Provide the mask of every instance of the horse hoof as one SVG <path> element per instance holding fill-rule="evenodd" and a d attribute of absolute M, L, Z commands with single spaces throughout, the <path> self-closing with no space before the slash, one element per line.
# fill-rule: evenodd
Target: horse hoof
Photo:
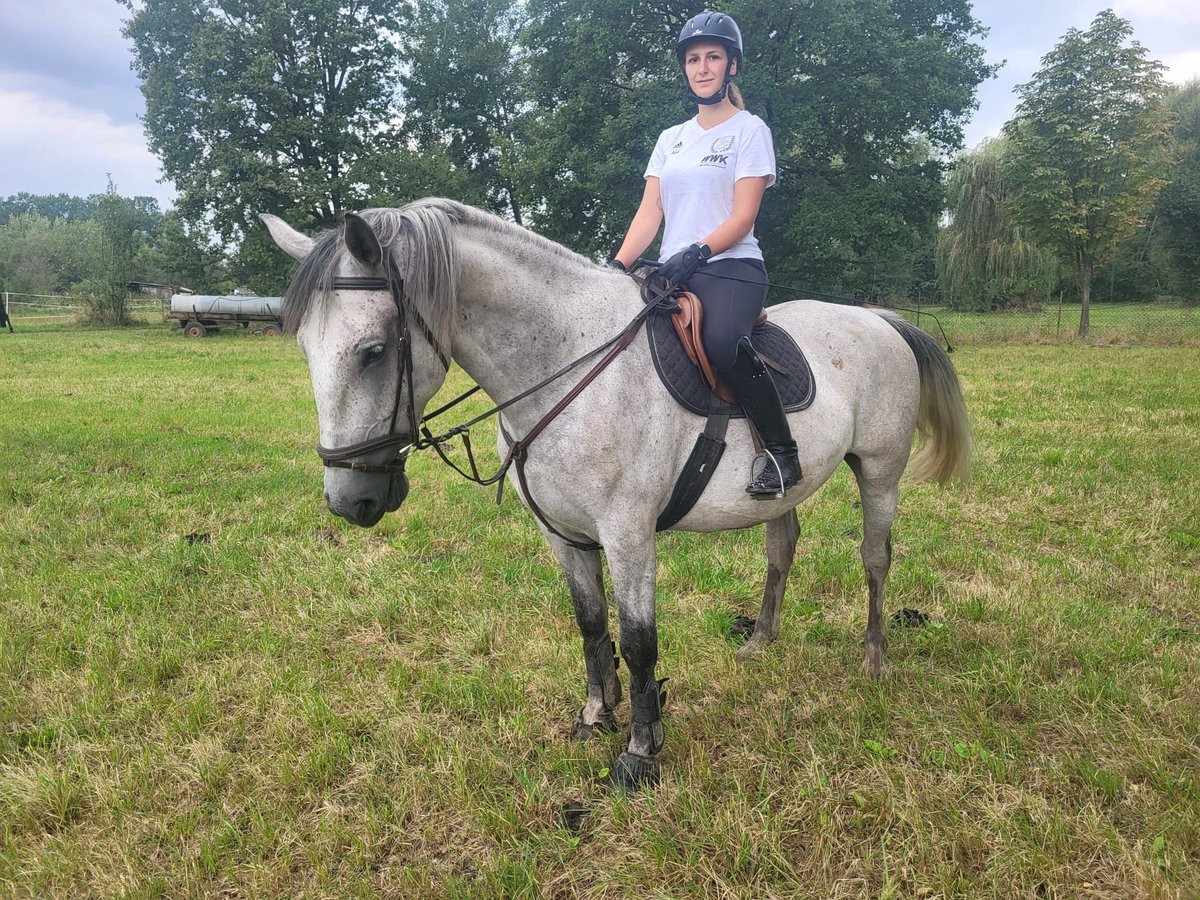
<path fill-rule="evenodd" d="M 869 653 L 864 659 L 862 668 L 865 675 L 874 681 L 880 681 L 885 671 L 885 664 L 881 654 L 877 656 L 873 656 Z"/>
<path fill-rule="evenodd" d="M 757 661 L 763 654 L 769 642 L 765 640 L 752 636 L 746 643 L 735 652 L 735 659 L 741 663 L 749 663 Z"/>
<path fill-rule="evenodd" d="M 643 757 L 624 751 L 613 764 L 609 778 L 610 785 L 614 790 L 625 793 L 644 787 L 657 785 L 660 779 L 661 767 L 658 761 L 652 758 Z"/>
<path fill-rule="evenodd" d="M 570 735 L 572 740 L 581 742 L 591 740 L 602 734 L 614 733 L 617 729 L 615 721 L 610 718 L 601 720 L 594 723 L 583 722 L 582 711 L 572 725 Z"/>

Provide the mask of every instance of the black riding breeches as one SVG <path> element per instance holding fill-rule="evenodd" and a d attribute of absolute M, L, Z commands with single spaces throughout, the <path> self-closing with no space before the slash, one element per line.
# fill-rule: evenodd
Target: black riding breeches
<path fill-rule="evenodd" d="M 767 273 L 762 261 L 751 258 L 725 258 L 708 263 L 689 278 L 687 287 L 700 298 L 703 309 L 702 339 L 709 359 L 716 372 L 727 373 L 735 362 L 739 338 L 749 335 L 763 309 L 767 291 Z"/>

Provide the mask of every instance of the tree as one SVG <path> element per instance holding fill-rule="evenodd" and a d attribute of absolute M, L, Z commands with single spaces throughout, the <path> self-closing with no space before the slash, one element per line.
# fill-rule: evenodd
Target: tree
<path fill-rule="evenodd" d="M 36 213 L 23 213 L 12 217 L 0 227 L 0 289 L 17 293 L 50 294 L 67 292 L 88 276 L 92 262 L 91 249 L 94 245 L 95 222 L 63 218 L 51 219 Z"/>
<path fill-rule="evenodd" d="M 139 258 L 149 272 L 153 272 L 153 280 L 177 287 L 186 287 L 196 293 L 220 293 L 228 288 L 224 255 L 205 230 L 189 226 L 176 212 L 171 211 L 164 216 L 152 238 L 152 243 Z"/>
<path fill-rule="evenodd" d="M 723 8 L 740 23 L 746 48 L 746 70 L 740 80 L 750 109 L 773 129 L 779 170 L 779 184 L 767 193 L 756 230 L 776 276 L 820 286 L 840 286 L 869 277 L 869 269 L 897 267 L 914 277 L 921 258 L 929 255 L 942 206 L 941 155 L 961 147 L 963 123 L 975 106 L 974 88 L 994 71 L 973 39 L 984 33 L 966 0 L 856 0 L 850 3 L 768 3 L 763 0 L 734 0 Z M 643 170 L 659 130 L 692 115 L 673 54 L 678 31 L 697 7 L 679 0 L 658 0 L 636 5 L 608 0 L 583 5 L 574 0 L 528 0 L 531 23 L 526 35 L 534 108 L 524 160 L 527 182 L 537 198 L 530 217 L 539 230 L 582 251 L 604 256 L 615 248 L 640 198 Z"/>
<path fill-rule="evenodd" d="M 97 324 L 123 325 L 128 323 L 125 308 L 129 283 L 132 279 L 134 256 L 146 236 L 138 230 L 139 211 L 131 201 L 119 195 L 110 177 L 108 190 L 99 199 L 96 208 L 91 271 L 86 299 L 90 319 Z"/>
<path fill-rule="evenodd" d="M 520 224 L 524 221 L 524 195 L 514 176 L 514 160 L 521 152 L 521 121 L 528 104 L 519 36 L 524 23 L 524 6 L 503 0 L 415 0 L 412 21 L 402 54 L 405 65 L 401 80 L 405 131 L 422 152 L 442 157 L 459 176 L 459 199 L 492 208 Z"/>
<path fill-rule="evenodd" d="M 1131 25 L 1107 9 L 1096 16 L 1089 30 L 1071 29 L 1046 57 L 1032 80 L 1016 88 L 1021 98 L 1014 117 L 1003 130 L 1012 148 L 1007 160 L 1007 175 L 1018 188 L 1009 203 L 1015 222 L 1027 228 L 1035 240 L 1055 248 L 1077 278 L 1081 308 L 1079 335 L 1087 335 L 1092 282 L 1096 268 L 1109 258 L 1118 244 L 1135 233 L 1165 182 L 1162 176 L 1165 166 L 1162 64 L 1148 59 L 1146 49 L 1131 39 Z"/>
<path fill-rule="evenodd" d="M 13 217 L 25 214 L 34 214 L 42 216 L 52 221 L 61 218 L 77 221 L 85 221 L 91 219 L 95 212 L 95 197 L 86 199 L 63 193 L 56 195 L 36 195 L 22 192 L 0 200 L 0 226 L 8 221 Z"/>
<path fill-rule="evenodd" d="M 939 232 L 936 259 L 939 291 L 952 307 L 970 309 L 988 309 L 1027 305 L 1035 296 L 1047 294 L 1055 281 L 1057 266 L 1054 257 L 1032 242 L 1024 229 L 1014 223 L 1006 205 L 1011 189 L 1003 171 L 1008 142 L 1002 138 L 987 141 L 974 151 L 959 157 L 947 181 L 947 198 L 951 221 Z"/>
<path fill-rule="evenodd" d="M 391 0 L 150 0 L 137 5 L 125 0 L 132 13 L 123 30 L 134 46 L 134 68 L 141 79 L 146 105 L 144 124 L 150 146 L 162 162 L 164 174 L 179 187 L 178 211 L 190 225 L 208 224 L 229 244 L 258 229 L 257 213 L 275 212 L 308 229 L 333 226 L 343 210 L 364 206 L 363 185 L 372 174 L 377 152 L 394 142 L 392 103 L 398 63 L 397 36 L 402 33 L 404 5 Z"/>
<path fill-rule="evenodd" d="M 1170 287 L 1174 293 L 1194 303 L 1200 301 L 1200 79 L 1194 79 L 1186 85 L 1171 92 L 1167 104 L 1171 125 L 1169 151 L 1174 163 L 1169 172 L 1169 182 L 1164 188 L 1155 207 L 1155 216 L 1158 226 L 1157 246 L 1161 248 L 1166 259 Z"/>

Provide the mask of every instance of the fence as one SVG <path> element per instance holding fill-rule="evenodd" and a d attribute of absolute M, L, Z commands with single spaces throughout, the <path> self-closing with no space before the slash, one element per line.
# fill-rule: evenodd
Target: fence
<path fill-rule="evenodd" d="M 3 292 L 3 304 L 9 318 L 17 325 L 38 325 L 69 324 L 80 320 L 86 316 L 86 304 L 84 298 L 65 295 L 47 295 Z M 126 314 L 138 319 L 150 320 L 162 314 L 165 309 L 165 302 L 157 298 L 132 298 L 126 301 Z"/>
<path fill-rule="evenodd" d="M 878 302 L 897 309 L 907 317 L 936 335 L 944 332 L 952 343 L 993 342 L 1058 342 L 1072 340 L 1078 331 L 1080 307 L 1076 304 L 1060 302 L 1026 310 L 995 312 L 966 312 L 918 301 Z M 1090 307 L 1089 341 L 1097 343 L 1159 343 L 1163 344 L 1200 343 L 1200 307 L 1160 302 L 1151 303 L 1093 303 Z M 11 319 L 17 326 L 56 327 L 82 320 L 87 315 L 83 298 L 58 295 L 40 295 L 4 292 L 3 301 Z M 126 310 L 132 317 L 145 322 L 160 321 L 167 303 L 157 298 L 134 298 L 127 302 Z M 804 296 L 836 302 L 851 302 L 846 298 L 805 290 Z"/>
<path fill-rule="evenodd" d="M 1078 333 L 1081 307 L 1075 303 L 1058 303 L 1022 310 L 987 312 L 967 312 L 936 305 L 921 304 L 918 300 L 904 310 L 906 316 L 929 331 L 944 330 L 954 342 L 1061 342 L 1075 339 Z M 1089 327 L 1086 340 L 1093 343 L 1130 343 L 1175 344 L 1200 342 L 1200 307 L 1159 301 L 1152 303 L 1092 303 L 1089 308 Z"/>

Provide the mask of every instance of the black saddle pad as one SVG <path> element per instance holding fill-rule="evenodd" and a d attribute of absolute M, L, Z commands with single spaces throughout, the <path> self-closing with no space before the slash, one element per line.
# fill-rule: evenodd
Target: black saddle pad
<path fill-rule="evenodd" d="M 739 404 L 731 407 L 709 390 L 698 367 L 689 360 L 667 315 L 655 313 L 646 322 L 651 355 L 660 378 L 671 394 L 683 407 L 698 415 L 725 414 L 735 418 L 745 416 Z M 751 333 L 751 343 L 767 363 L 787 412 L 803 410 L 811 405 L 815 396 L 815 384 L 809 364 L 803 353 L 790 335 L 777 325 L 769 322 Z"/>

